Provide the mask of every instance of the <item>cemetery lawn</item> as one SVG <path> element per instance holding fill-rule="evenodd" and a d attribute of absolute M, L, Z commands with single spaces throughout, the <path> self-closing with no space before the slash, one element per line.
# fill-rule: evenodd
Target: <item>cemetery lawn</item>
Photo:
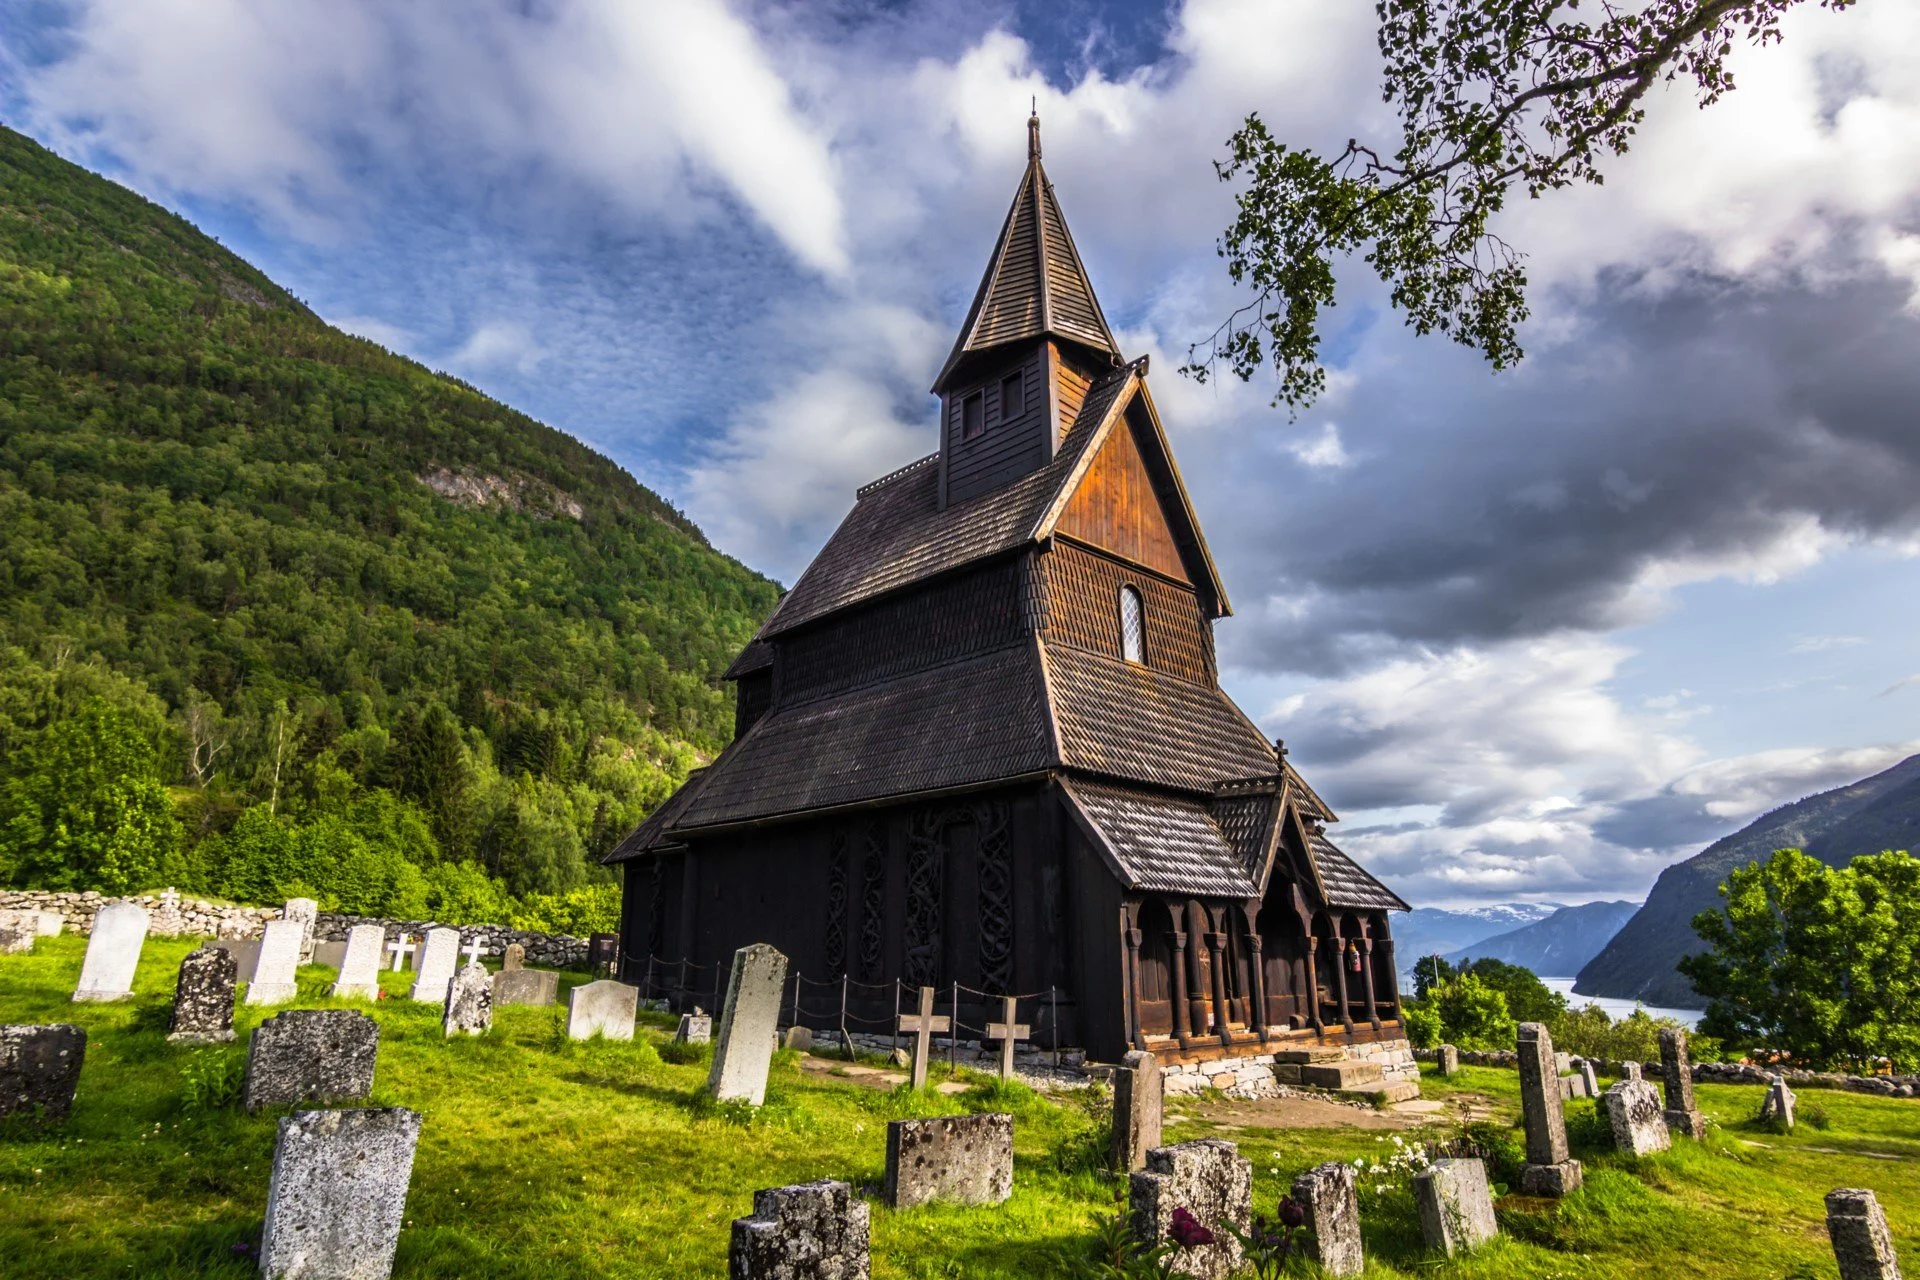
<path fill-rule="evenodd" d="M 1113 1218 L 1116 1182 L 1097 1169 L 1105 1124 L 1092 1094 L 1064 1095 L 1057 1104 L 984 1084 L 968 1096 L 908 1095 L 798 1069 L 795 1054 L 777 1058 L 767 1106 L 755 1115 L 701 1104 L 706 1063 L 662 1061 L 666 1019 L 650 1016 L 635 1044 L 567 1042 L 559 1009 L 503 1008 L 488 1038 L 443 1040 L 437 1009 L 404 1000 L 409 974 L 383 974 L 390 998 L 372 1007 L 383 1031 L 374 1104 L 411 1106 L 425 1116 L 395 1275 L 473 1279 L 723 1277 L 730 1219 L 750 1212 L 753 1189 L 829 1176 L 876 1188 L 883 1177 L 885 1121 L 894 1117 L 966 1110 L 1012 1110 L 1016 1117 L 1016 1194 L 1000 1209 L 872 1210 L 876 1278 L 1088 1276 L 1098 1228 Z M 72 1005 L 84 938 L 41 939 L 33 956 L 0 956 L 0 1023 L 73 1021 L 88 1030 L 88 1055 L 72 1119 L 61 1131 L 0 1130 L 0 1277 L 239 1277 L 258 1273 L 242 1250 L 258 1237 L 277 1117 L 188 1105 L 218 1095 L 221 1070 L 243 1059 L 247 1034 L 269 1010 L 239 1009 L 236 1046 L 209 1050 L 170 1046 L 163 1037 L 175 971 L 192 942 L 150 938 L 128 1003 Z M 1576 1153 L 1588 1163 L 1588 1187 L 1561 1205 L 1509 1196 L 1499 1206 L 1505 1239 L 1471 1257 L 1444 1263 L 1422 1252 L 1410 1195 L 1402 1187 L 1364 1195 L 1370 1276 L 1549 1277 L 1834 1277 L 1820 1197 L 1837 1186 L 1876 1190 L 1910 1267 L 1920 1260 L 1920 1102 L 1803 1090 L 1800 1128 L 1781 1136 L 1752 1124 L 1759 1088 L 1702 1085 L 1699 1105 L 1721 1125 L 1707 1141 L 1637 1162 L 1602 1153 L 1590 1102 L 1569 1104 Z M 1255 1163 L 1255 1209 L 1268 1212 L 1296 1172 L 1326 1159 L 1379 1159 L 1395 1147 L 1379 1130 L 1232 1128 L 1209 1120 L 1225 1110 L 1203 1100 L 1180 1106 L 1167 1138 L 1232 1137 Z M 1466 1067 L 1453 1081 L 1425 1080 L 1427 1098 L 1477 1096 L 1509 1123 L 1518 1113 L 1516 1073 Z M 301 1007 L 327 1007 L 331 969 L 303 969 Z M 1442 1113 L 1401 1132 L 1405 1142 L 1453 1136 L 1459 1124 Z M 1805 1122 L 1818 1107 L 1826 1128 Z"/>

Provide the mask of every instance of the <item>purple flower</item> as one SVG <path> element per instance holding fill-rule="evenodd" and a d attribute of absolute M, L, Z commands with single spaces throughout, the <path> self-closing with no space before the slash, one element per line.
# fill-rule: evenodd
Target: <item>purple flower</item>
<path fill-rule="evenodd" d="M 1176 1207 L 1173 1212 L 1169 1233 L 1174 1241 L 1183 1249 L 1191 1249 L 1213 1244 L 1215 1240 L 1214 1232 L 1202 1225 L 1185 1207 Z"/>
<path fill-rule="evenodd" d="M 1306 1205 L 1290 1196 L 1283 1196 L 1278 1203 L 1278 1217 L 1287 1228 L 1299 1228 L 1306 1222 L 1307 1214 Z"/>

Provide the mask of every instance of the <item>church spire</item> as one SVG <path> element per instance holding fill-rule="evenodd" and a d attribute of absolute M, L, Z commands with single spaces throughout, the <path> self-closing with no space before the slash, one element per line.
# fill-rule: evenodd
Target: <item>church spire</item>
<path fill-rule="evenodd" d="M 1028 120 L 1028 163 L 964 325 L 952 351 L 932 389 L 937 394 L 943 392 L 957 369 L 970 354 L 1045 335 L 1062 339 L 1117 362 L 1119 352 L 1070 235 L 1042 163 L 1038 110 Z"/>

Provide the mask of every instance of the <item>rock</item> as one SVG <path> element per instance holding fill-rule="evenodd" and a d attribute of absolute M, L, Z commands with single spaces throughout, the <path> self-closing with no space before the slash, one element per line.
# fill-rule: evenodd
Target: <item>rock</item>
<path fill-rule="evenodd" d="M 378 1025 L 366 1014 L 350 1010 L 292 1010 L 264 1020 L 252 1033 L 241 1101 L 247 1110 L 310 1102 L 352 1102 L 365 1100 L 372 1091 L 378 1046 Z"/>
<path fill-rule="evenodd" d="M 1243 1251 L 1236 1237 L 1221 1229 L 1223 1222 L 1244 1233 L 1251 1226 L 1251 1162 L 1239 1156 L 1235 1144 L 1222 1140 L 1200 1140 L 1150 1150 L 1146 1169 L 1129 1175 L 1129 1217 L 1132 1239 L 1147 1250 L 1169 1241 L 1176 1211 L 1181 1209 L 1212 1236 L 1212 1242 L 1178 1250 L 1169 1260 L 1171 1273 L 1209 1280 L 1228 1280 L 1240 1267 Z"/>
<path fill-rule="evenodd" d="M 985 1114 L 893 1121 L 888 1124 L 884 1200 L 893 1208 L 904 1208 L 938 1199 L 965 1204 L 999 1204 L 1010 1197 L 1013 1177 L 1013 1117 L 1008 1114 Z"/>
<path fill-rule="evenodd" d="M 30 954 L 40 933 L 39 915 L 35 912 L 14 910 L 0 911 L 0 954 Z"/>
<path fill-rule="evenodd" d="M 429 930 L 416 962 L 416 980 L 411 989 L 410 998 L 416 1001 L 443 1005 L 458 962 L 460 935 L 457 929 L 436 928 Z"/>
<path fill-rule="evenodd" d="M 787 957 L 767 944 L 753 944 L 735 953 L 707 1088 L 716 1101 L 745 1101 L 756 1107 L 763 1102 L 772 1048 L 787 971 Z"/>
<path fill-rule="evenodd" d="M 1364 1272 L 1364 1257 L 1353 1169 L 1349 1164 L 1339 1161 L 1323 1163 L 1295 1177 L 1290 1194 L 1306 1208 L 1306 1226 L 1314 1233 L 1309 1255 L 1331 1276 L 1356 1276 Z"/>
<path fill-rule="evenodd" d="M 1114 1096 L 1110 1162 L 1115 1171 L 1127 1173 L 1144 1168 L 1148 1151 L 1162 1145 L 1164 1094 L 1161 1066 L 1158 1057 L 1148 1051 L 1128 1052 L 1113 1077 Z"/>
<path fill-rule="evenodd" d="M 246 1003 L 251 1006 L 284 1004 L 295 1000 L 298 994 L 297 973 L 300 957 L 303 923 L 296 919 L 282 919 L 268 922 L 265 928 L 253 979 L 247 986 Z"/>
<path fill-rule="evenodd" d="M 203 946 L 185 957 L 180 966 L 170 1018 L 168 1040 L 176 1042 L 201 1043 L 228 1043 L 236 1038 L 232 1028 L 238 965 L 228 951 Z"/>
<path fill-rule="evenodd" d="M 804 1026 L 795 1025 L 788 1028 L 783 1038 L 783 1044 L 785 1048 L 805 1053 L 811 1052 L 814 1041 L 812 1030 Z"/>
<path fill-rule="evenodd" d="M 1494 1238 L 1498 1233 L 1489 1182 L 1484 1162 L 1479 1159 L 1440 1159 L 1414 1177 L 1413 1189 L 1424 1241 L 1427 1247 L 1451 1255 L 1476 1248 Z"/>
<path fill-rule="evenodd" d="M 281 1120 L 267 1195 L 267 1210 L 261 1244 L 261 1274 L 271 1280 L 380 1280 L 391 1275 L 421 1122 L 420 1114 L 403 1108 L 299 1112 Z"/>
<path fill-rule="evenodd" d="M 755 1192 L 753 1216 L 733 1220 L 728 1269 L 729 1280 L 870 1280 L 869 1207 L 853 1195 L 847 1183 L 825 1180 Z"/>
<path fill-rule="evenodd" d="M 379 975 L 384 948 L 385 932 L 383 926 L 376 924 L 361 924 L 349 929 L 344 952 L 340 960 L 338 977 L 332 991 L 334 997 L 377 1000 L 380 994 Z"/>
<path fill-rule="evenodd" d="M 558 973 L 552 970 L 509 968 L 495 974 L 493 980 L 493 1002 L 496 1008 L 511 1005 L 552 1006 L 557 1000 Z"/>
<path fill-rule="evenodd" d="M 70 1114 L 85 1056 L 87 1038 L 84 1029 L 68 1024 L 0 1026 L 0 1119 L 23 1117 L 45 1123 L 62 1124 Z"/>
<path fill-rule="evenodd" d="M 1565 1128 L 1563 1104 L 1555 1068 L 1557 1061 L 1548 1031 L 1542 1023 L 1521 1023 L 1516 1037 L 1527 1162 L 1522 1174 L 1521 1189 L 1528 1195 L 1560 1197 L 1581 1186 L 1582 1172 L 1579 1162 L 1571 1159 Z"/>
<path fill-rule="evenodd" d="M 148 929 L 149 913 L 131 902 L 116 902 L 105 905 L 96 913 L 78 985 L 72 998 L 78 1002 L 114 1001 L 132 997 L 131 986 Z"/>
<path fill-rule="evenodd" d="M 567 1029 L 570 1039 L 583 1040 L 599 1036 L 612 1040 L 628 1041 L 633 1039 L 639 989 L 607 979 L 602 979 L 572 988 L 569 997 Z"/>
<path fill-rule="evenodd" d="M 450 984 L 447 1001 L 443 1015 L 443 1034 L 448 1037 L 456 1035 L 484 1035 L 491 1029 L 493 1012 L 493 977 L 485 967 L 477 962 L 469 962 L 456 975 Z"/>
<path fill-rule="evenodd" d="M 1457 1073 L 1460 1065 L 1459 1050 L 1451 1044 L 1443 1044 L 1439 1047 L 1438 1056 L 1439 1074 L 1445 1077 L 1451 1077 Z"/>
<path fill-rule="evenodd" d="M 897 1068 L 908 1069 L 911 1065 L 911 1057 L 904 1048 L 896 1047 L 890 1051 L 889 1059 Z"/>
<path fill-rule="evenodd" d="M 1863 1189 L 1838 1189 L 1825 1196 L 1828 1231 L 1841 1280 L 1901 1280 L 1902 1273 L 1884 1212 L 1872 1191 Z"/>

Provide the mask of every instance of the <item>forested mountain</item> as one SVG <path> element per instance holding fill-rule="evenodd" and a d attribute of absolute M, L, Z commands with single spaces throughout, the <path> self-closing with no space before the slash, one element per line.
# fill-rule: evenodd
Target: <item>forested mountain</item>
<path fill-rule="evenodd" d="M 419 866 L 478 869 L 515 894 L 566 893 L 595 879 L 591 859 L 731 733 L 731 707 L 717 676 L 778 599 L 777 585 L 712 549 L 692 524 L 607 458 L 454 380 L 328 326 L 295 298 L 179 217 L 0 128 L 0 780 L 0 879 L 102 883 L 165 875 L 216 881 L 249 838 L 274 846 L 254 858 L 324 873 L 326 857 L 296 848 L 323 819 L 341 828 L 337 849 L 387 843 Z M 127 769 L 166 789 L 179 830 L 150 856 L 111 852 L 114 804 L 165 825 L 151 794 L 136 804 Z M 61 817 L 47 771 L 95 770 L 104 789 L 84 815 Z M 130 753 L 108 760 L 69 729 L 88 715 Z M 66 846 L 75 821 L 98 828 L 94 847 Z M 393 835 L 426 824 L 431 841 Z"/>
<path fill-rule="evenodd" d="M 1913 756 L 1879 775 L 1783 806 L 1662 873 L 1645 904 L 1578 976 L 1576 993 L 1638 1000 L 1657 1006 L 1697 1008 L 1702 1006 L 1689 981 L 1674 968 L 1681 958 L 1705 948 L 1690 926 L 1695 914 L 1719 906 L 1718 887 L 1732 870 L 1750 862 L 1764 862 L 1776 848 L 1797 847 L 1831 866 L 1844 866 L 1857 856 L 1891 849 L 1920 850 L 1920 756 Z"/>
<path fill-rule="evenodd" d="M 1488 957 L 1526 968 L 1539 975 L 1555 977 L 1576 975 L 1612 938 L 1635 912 L 1639 904 L 1626 901 L 1599 901 L 1561 908 L 1543 919 L 1516 929 L 1481 939 L 1445 957 L 1455 964 Z"/>

